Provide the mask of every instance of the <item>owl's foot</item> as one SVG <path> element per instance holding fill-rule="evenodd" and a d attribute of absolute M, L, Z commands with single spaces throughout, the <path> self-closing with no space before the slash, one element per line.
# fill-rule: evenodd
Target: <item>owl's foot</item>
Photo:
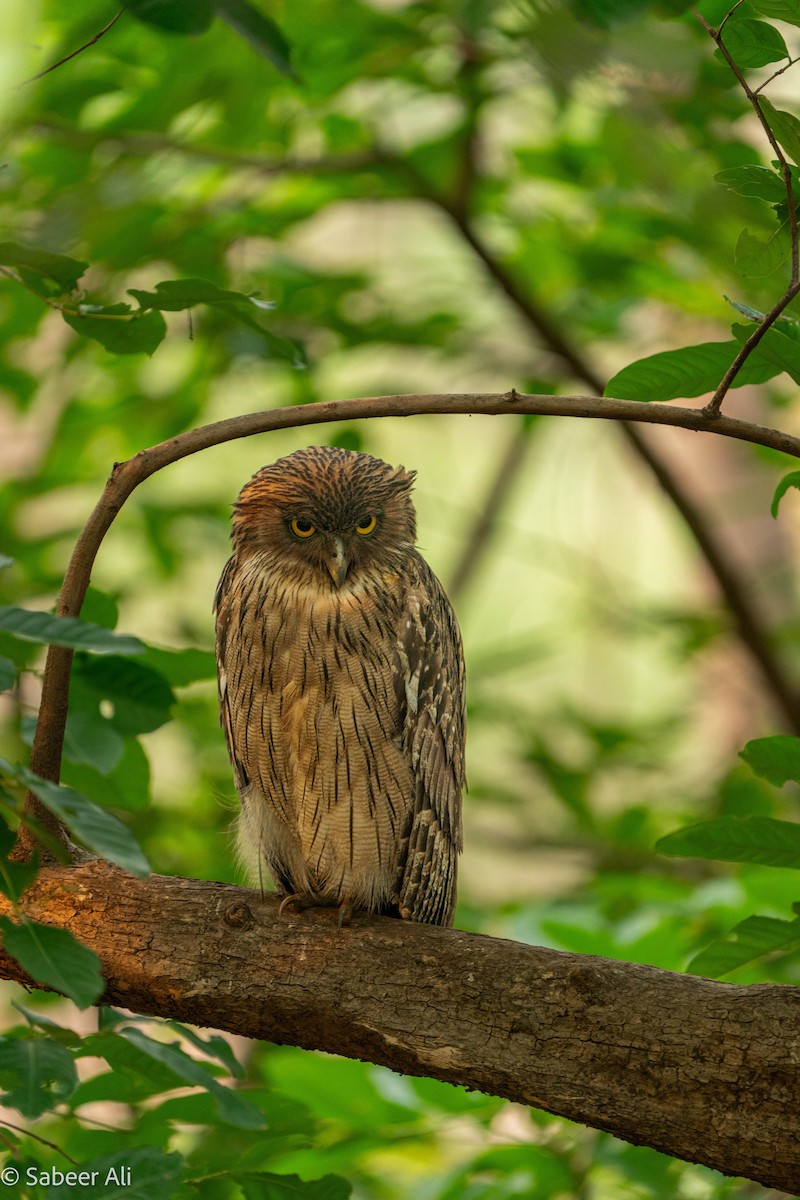
<path fill-rule="evenodd" d="M 280 905 L 278 912 L 279 917 L 283 915 L 285 910 L 300 912 L 316 907 L 331 907 L 331 902 L 314 893 L 294 893 L 285 896 Z M 338 914 L 337 921 L 339 928 L 351 925 L 354 912 L 354 907 L 352 901 L 346 899 L 338 905 Z"/>
<path fill-rule="evenodd" d="M 283 916 L 284 912 L 287 908 L 296 912 L 301 912 L 309 908 L 320 906 L 320 901 L 319 897 L 312 893 L 294 893 L 285 896 L 280 905 L 278 913 L 279 917 Z"/>

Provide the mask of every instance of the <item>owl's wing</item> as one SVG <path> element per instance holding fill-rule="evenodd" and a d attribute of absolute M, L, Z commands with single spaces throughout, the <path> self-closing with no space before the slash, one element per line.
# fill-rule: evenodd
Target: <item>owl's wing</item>
<path fill-rule="evenodd" d="M 235 729 L 229 689 L 227 644 L 234 600 L 234 591 L 233 586 L 236 567 L 235 559 L 231 557 L 224 568 L 216 590 L 213 607 L 216 614 L 216 652 L 218 672 L 218 689 L 220 712 L 220 723 L 225 735 L 229 756 L 233 767 L 235 784 L 240 795 L 250 782 L 246 770 L 237 753 Z"/>
<path fill-rule="evenodd" d="M 410 824 L 401 848 L 398 899 L 400 913 L 404 918 L 434 924 L 451 924 L 455 900 L 457 857 L 461 849 L 461 795 L 464 784 L 465 695 L 463 654 L 460 633 L 454 612 L 438 580 L 421 557 L 414 554 L 415 581 L 410 588 L 400 634 L 400 697 L 405 713 L 403 737 L 414 775 L 415 791 Z"/>

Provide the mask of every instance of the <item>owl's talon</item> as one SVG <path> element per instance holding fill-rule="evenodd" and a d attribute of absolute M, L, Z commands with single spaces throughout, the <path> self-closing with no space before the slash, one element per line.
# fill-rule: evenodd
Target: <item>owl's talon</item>
<path fill-rule="evenodd" d="M 344 900 L 338 909 L 338 915 L 337 924 L 340 929 L 351 924 L 354 912 L 353 903 L 349 900 Z"/>
<path fill-rule="evenodd" d="M 293 893 L 284 897 L 279 907 L 278 916 L 282 917 L 285 909 L 289 908 L 297 912 L 301 912 L 316 905 L 318 901 L 316 897 L 307 893 Z"/>

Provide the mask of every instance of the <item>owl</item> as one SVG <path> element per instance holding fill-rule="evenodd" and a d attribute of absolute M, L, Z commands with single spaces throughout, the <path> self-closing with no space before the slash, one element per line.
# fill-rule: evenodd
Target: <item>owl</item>
<path fill-rule="evenodd" d="M 415 546 L 416 516 L 410 496 L 415 474 L 365 454 L 329 447 L 308 447 L 264 467 L 243 487 L 234 507 L 231 556 L 219 581 L 215 601 L 220 712 L 241 805 L 238 830 L 239 852 L 256 883 L 269 874 L 286 905 L 337 907 L 341 926 L 356 912 L 379 913 L 442 926 L 452 923 L 458 855 L 462 847 L 461 798 L 464 785 L 465 694 L 463 653 L 457 621 L 443 588 Z"/>

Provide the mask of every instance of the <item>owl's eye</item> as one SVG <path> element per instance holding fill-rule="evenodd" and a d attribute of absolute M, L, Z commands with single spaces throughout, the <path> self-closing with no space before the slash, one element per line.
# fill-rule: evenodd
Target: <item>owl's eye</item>
<path fill-rule="evenodd" d="M 375 531 L 377 524 L 377 517 L 373 515 L 361 518 L 356 524 L 355 528 L 357 533 L 363 536 L 367 536 L 371 534 Z"/>
<path fill-rule="evenodd" d="M 309 520 L 305 518 L 293 518 L 290 523 L 290 527 L 293 534 L 299 538 L 304 539 L 310 538 L 316 531 L 316 526 Z"/>

